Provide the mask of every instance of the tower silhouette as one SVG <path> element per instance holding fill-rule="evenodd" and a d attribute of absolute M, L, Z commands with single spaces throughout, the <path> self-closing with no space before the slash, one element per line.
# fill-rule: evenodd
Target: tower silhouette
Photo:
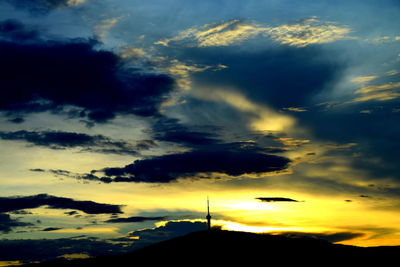
<path fill-rule="evenodd" d="M 209 206 L 209 199 L 207 196 L 207 217 L 206 215 L 207 222 L 208 230 L 211 230 L 211 218 Z"/>

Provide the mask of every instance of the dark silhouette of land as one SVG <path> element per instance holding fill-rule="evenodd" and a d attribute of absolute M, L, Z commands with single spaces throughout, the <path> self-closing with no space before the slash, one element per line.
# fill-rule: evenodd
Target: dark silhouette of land
<path fill-rule="evenodd" d="M 214 230 L 191 233 L 187 235 L 154 244 L 136 251 L 127 254 L 102 256 L 95 258 L 80 260 L 68 260 L 47 262 L 25 265 L 31 267 L 48 267 L 52 266 L 63 267 L 92 266 L 154 266 L 158 265 L 169 266 L 186 266 L 202 264 L 214 266 L 250 266 L 254 265 L 261 266 L 314 266 L 329 266 L 333 265 L 352 266 L 397 266 L 397 259 L 400 254 L 400 247 L 371 247 L 367 248 L 335 244 L 323 240 L 312 238 L 294 238 L 276 235 L 258 234 L 241 232 Z"/>

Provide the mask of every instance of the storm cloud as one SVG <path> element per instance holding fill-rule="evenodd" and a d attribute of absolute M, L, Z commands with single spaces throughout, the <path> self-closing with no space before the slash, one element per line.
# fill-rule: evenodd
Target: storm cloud
<path fill-rule="evenodd" d="M 137 160 L 133 163 L 120 168 L 105 168 L 101 170 L 106 176 L 102 178 L 95 176 L 95 173 L 100 171 L 93 171 L 87 179 L 111 182 L 137 182 L 160 183 L 167 183 L 182 178 L 194 177 L 203 174 L 219 173 L 230 176 L 253 175 L 257 175 L 265 173 L 281 171 L 289 167 L 290 160 L 279 156 L 260 153 L 244 151 L 214 150 L 200 150 L 183 153 L 151 157 L 147 159 Z"/>
<path fill-rule="evenodd" d="M 117 205 L 99 203 L 91 201 L 81 201 L 63 197 L 58 197 L 50 195 L 44 194 L 37 194 L 39 195 L 25 196 L 0 197 L 0 212 L 9 212 L 17 210 L 37 208 L 43 206 L 48 206 L 55 209 L 70 209 L 79 210 L 88 214 L 100 214 L 105 213 L 107 214 L 122 213 L 121 206 Z"/>
<path fill-rule="evenodd" d="M 229 67 L 217 72 L 197 72 L 193 74 L 194 87 L 229 88 L 234 88 L 240 91 L 248 98 L 256 103 L 266 104 L 277 109 L 292 107 L 300 107 L 309 105 L 314 101 L 313 97 L 325 90 L 327 90 L 337 82 L 347 65 L 338 57 L 334 57 L 319 47 L 313 46 L 297 48 L 282 46 L 274 47 L 268 47 L 263 49 L 257 47 L 247 50 L 241 49 L 239 53 L 235 48 L 212 48 L 202 49 L 196 48 L 186 49 L 181 52 L 177 52 L 182 60 L 193 60 L 205 65 L 222 64 Z"/>
<path fill-rule="evenodd" d="M 67 114 L 71 117 L 75 117 L 99 123 L 105 122 L 120 114 L 134 114 L 140 116 L 159 116 L 158 108 L 168 97 L 173 88 L 174 81 L 168 76 L 163 74 L 147 73 L 127 63 L 113 52 L 99 49 L 97 41 L 91 40 L 68 40 L 43 41 L 37 38 L 30 42 L 20 42 L 21 37 L 17 30 L 12 30 L 11 25 L 6 29 L 12 40 L 0 41 L 0 60 L 2 64 L 0 68 L 1 90 L 0 99 L 0 110 L 9 116 L 20 116 L 26 114 L 45 111 Z M 14 28 L 22 28 L 24 26 L 14 23 Z"/>

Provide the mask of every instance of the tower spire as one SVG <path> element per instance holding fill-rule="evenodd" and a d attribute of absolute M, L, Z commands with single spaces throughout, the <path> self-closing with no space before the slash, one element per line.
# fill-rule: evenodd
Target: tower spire
<path fill-rule="evenodd" d="M 207 222 L 208 230 L 211 230 L 211 218 L 209 206 L 209 198 L 207 195 L 207 217 L 206 215 Z"/>

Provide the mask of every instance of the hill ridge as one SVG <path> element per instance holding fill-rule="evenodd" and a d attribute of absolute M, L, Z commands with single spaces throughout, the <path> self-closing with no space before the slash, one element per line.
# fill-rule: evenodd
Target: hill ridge
<path fill-rule="evenodd" d="M 295 264 L 305 264 L 313 266 L 320 266 L 336 264 L 347 265 L 351 264 L 357 266 L 374 263 L 381 265 L 387 262 L 392 262 L 400 252 L 400 247 L 374 247 L 368 248 L 330 243 L 329 241 L 308 237 L 288 237 L 280 235 L 260 234 L 243 232 L 216 230 L 192 232 L 186 235 L 159 242 L 125 254 L 117 255 L 100 256 L 95 258 L 80 260 L 45 262 L 38 264 L 30 264 L 25 266 L 47 267 L 54 266 L 60 267 L 97 266 L 101 265 L 124 266 L 132 266 L 145 264 L 152 266 L 157 264 L 179 266 L 187 266 L 193 263 L 200 264 L 220 264 L 224 266 L 232 264 L 235 266 L 239 264 L 247 266 L 250 264 L 269 263 L 279 264 L 283 266 L 291 266 Z"/>

